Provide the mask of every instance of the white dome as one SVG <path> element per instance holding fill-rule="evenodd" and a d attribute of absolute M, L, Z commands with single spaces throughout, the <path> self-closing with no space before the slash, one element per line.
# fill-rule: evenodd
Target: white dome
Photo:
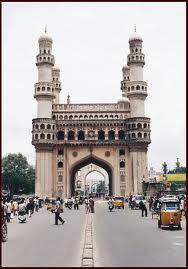
<path fill-rule="evenodd" d="M 46 32 L 44 33 L 40 36 L 38 41 L 40 42 L 43 41 L 48 41 L 52 42 L 52 39 Z"/>
<path fill-rule="evenodd" d="M 136 32 L 135 32 L 130 36 L 129 41 L 129 42 L 134 40 L 138 40 L 143 41 L 141 36 Z"/>
<path fill-rule="evenodd" d="M 126 103 L 130 103 L 130 100 L 126 97 L 120 97 L 122 98 L 118 99 L 118 103 L 123 103 L 121 102 Z"/>

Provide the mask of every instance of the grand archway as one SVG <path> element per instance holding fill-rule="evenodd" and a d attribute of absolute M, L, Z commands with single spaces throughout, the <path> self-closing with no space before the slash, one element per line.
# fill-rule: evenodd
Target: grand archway
<path fill-rule="evenodd" d="M 108 173 L 109 181 L 109 187 L 108 185 L 109 191 L 109 195 L 112 196 L 113 194 L 113 183 L 112 185 L 113 177 L 113 172 L 111 166 L 104 161 L 94 156 L 90 156 L 88 157 L 83 159 L 76 163 L 72 168 L 70 172 L 71 188 L 71 195 L 74 195 L 75 193 L 75 175 L 77 171 L 86 166 L 90 164 L 94 164 L 104 169 Z"/>

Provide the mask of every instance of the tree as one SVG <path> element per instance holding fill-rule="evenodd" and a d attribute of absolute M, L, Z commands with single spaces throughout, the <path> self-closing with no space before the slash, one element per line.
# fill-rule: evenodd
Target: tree
<path fill-rule="evenodd" d="M 26 194 L 30 194 L 28 193 L 34 192 L 35 172 L 34 168 L 30 165 L 28 163 L 26 157 L 20 153 L 18 154 L 9 154 L 3 158 L 2 163 L 2 178 L 3 188 L 9 190 L 12 197 L 13 194 L 18 194 L 19 192 L 23 192 Z"/>
<path fill-rule="evenodd" d="M 186 173 L 186 167 L 181 167 L 183 166 L 179 167 L 177 169 L 177 167 L 174 169 L 168 171 L 168 174 L 178 174 L 178 173 L 182 174 Z"/>

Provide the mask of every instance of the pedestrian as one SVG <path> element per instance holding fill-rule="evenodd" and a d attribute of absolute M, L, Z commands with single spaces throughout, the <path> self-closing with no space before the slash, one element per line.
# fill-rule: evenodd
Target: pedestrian
<path fill-rule="evenodd" d="M 75 209 L 79 210 L 79 200 L 77 196 L 74 200 L 74 210 L 77 210 Z"/>
<path fill-rule="evenodd" d="M 94 213 L 94 201 L 92 197 L 90 197 L 89 202 L 90 208 L 90 212 L 93 213 Z"/>
<path fill-rule="evenodd" d="M 39 203 L 38 198 L 37 196 L 34 201 L 35 205 L 35 211 L 38 212 L 39 207 Z"/>
<path fill-rule="evenodd" d="M 145 217 L 147 217 L 147 209 L 145 203 L 142 201 L 140 201 L 139 205 L 140 203 L 140 207 L 142 211 L 142 217 L 144 217 L 144 211 L 145 213 Z"/>
<path fill-rule="evenodd" d="M 18 214 L 18 202 L 17 201 L 13 201 L 14 207 L 14 216 L 17 216 Z"/>
<path fill-rule="evenodd" d="M 86 196 L 85 201 L 85 207 L 86 213 L 89 213 L 90 211 L 90 205 L 89 200 Z"/>
<path fill-rule="evenodd" d="M 27 205 L 27 208 L 29 217 L 31 217 L 33 208 L 32 200 L 30 197 L 29 202 Z"/>
<path fill-rule="evenodd" d="M 151 211 L 153 203 L 153 196 L 150 196 L 149 203 L 149 211 Z"/>
<path fill-rule="evenodd" d="M 60 197 L 58 197 L 56 202 L 55 217 L 55 225 L 58 225 L 58 220 L 60 220 L 63 225 L 65 223 L 65 219 L 64 221 L 60 216 L 61 210 L 61 206 Z"/>
<path fill-rule="evenodd" d="M 132 193 L 129 198 L 129 209 L 131 207 L 132 199 L 133 198 Z"/>
<path fill-rule="evenodd" d="M 7 200 L 6 204 L 4 205 L 6 205 L 7 213 L 7 221 L 9 224 L 11 217 L 11 213 L 12 209 L 10 200 Z"/>

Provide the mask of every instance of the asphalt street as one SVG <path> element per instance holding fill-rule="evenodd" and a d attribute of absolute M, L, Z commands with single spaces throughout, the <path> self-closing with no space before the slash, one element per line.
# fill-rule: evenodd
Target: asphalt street
<path fill-rule="evenodd" d="M 79 211 L 70 210 L 65 208 L 63 214 L 61 214 L 62 218 L 66 221 L 64 225 L 60 224 L 58 226 L 54 225 L 54 214 L 44 208 L 42 208 L 39 212 L 35 212 L 32 217 L 27 219 L 27 223 L 19 223 L 17 219 L 15 219 L 10 223 L 8 223 L 8 241 L 2 244 L 2 266 L 26 266 L 36 267 L 38 266 L 42 267 L 55 266 L 81 266 L 81 260 L 83 240 L 85 224 L 85 215 L 84 207 L 80 207 Z"/>
<path fill-rule="evenodd" d="M 94 262 L 95 266 L 108 266 L 112 267 L 125 266 L 151 267 L 156 266 L 186 266 L 186 228 L 185 217 L 183 217 L 182 226 L 183 230 L 158 229 L 157 219 L 152 219 L 150 212 L 148 217 L 141 217 L 141 210 L 130 210 L 126 204 L 124 211 L 123 209 L 117 209 L 111 212 L 108 211 L 106 202 L 96 204 L 94 218 Z"/>
<path fill-rule="evenodd" d="M 185 220 L 183 216 L 182 226 L 183 230 L 177 230 L 159 229 L 157 223 L 157 219 L 152 219 L 150 212 L 147 218 L 142 218 L 140 210 L 130 210 L 126 204 L 125 209 L 117 209 L 112 212 L 108 212 L 107 202 L 97 201 L 95 204 L 95 213 L 91 215 L 93 220 L 94 266 L 103 266 L 116 267 L 123 266 L 128 267 L 135 266 L 139 267 L 156 266 L 185 266 L 186 255 L 185 240 L 186 235 Z M 57 226 L 54 225 L 54 214 L 44 208 L 37 212 L 25 223 L 19 223 L 17 219 L 12 220 L 8 225 L 8 241 L 2 244 L 2 266 L 31 267 L 50 267 L 66 267 L 81 266 L 81 262 L 84 240 L 84 235 L 86 220 L 85 208 L 83 204 L 78 211 L 70 210 L 65 208 L 62 216 L 66 221 L 64 225 L 60 224 Z"/>

